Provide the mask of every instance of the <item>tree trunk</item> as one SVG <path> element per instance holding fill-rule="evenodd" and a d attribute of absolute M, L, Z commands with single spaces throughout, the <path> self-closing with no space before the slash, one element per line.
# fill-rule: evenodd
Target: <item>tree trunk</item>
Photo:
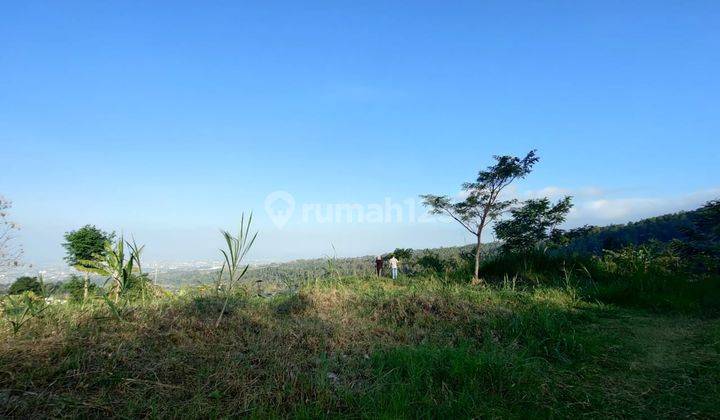
<path fill-rule="evenodd" d="M 85 274 L 84 284 L 83 297 L 83 302 L 86 302 L 88 297 L 89 287 L 89 274 L 87 271 Z"/>
<path fill-rule="evenodd" d="M 477 240 L 475 258 L 474 280 L 479 280 L 479 269 L 480 265 L 481 247 L 481 238 L 482 228 L 479 228 L 478 231 L 477 236 Z"/>

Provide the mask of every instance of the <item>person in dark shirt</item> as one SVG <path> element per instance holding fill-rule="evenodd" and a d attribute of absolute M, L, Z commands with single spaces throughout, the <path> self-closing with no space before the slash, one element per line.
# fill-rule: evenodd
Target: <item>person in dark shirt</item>
<path fill-rule="evenodd" d="M 382 274 L 383 265 L 383 261 L 382 257 L 378 255 L 375 260 L 376 272 L 376 273 L 379 278 Z"/>

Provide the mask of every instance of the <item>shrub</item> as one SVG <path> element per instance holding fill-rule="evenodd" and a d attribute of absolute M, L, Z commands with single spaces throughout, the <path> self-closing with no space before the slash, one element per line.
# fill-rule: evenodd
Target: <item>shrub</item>
<path fill-rule="evenodd" d="M 25 291 L 17 295 L 11 295 L 4 298 L 0 303 L 1 313 L 11 326 L 13 334 L 17 334 L 24 325 L 33 318 L 40 317 L 48 307 L 45 300 L 42 296 L 37 295 L 32 291 Z"/>
<path fill-rule="evenodd" d="M 37 277 L 22 276 L 17 279 L 9 288 L 8 294 L 12 295 L 16 295 L 21 294 L 25 292 L 30 291 L 38 295 L 42 295 L 42 284 Z"/>
<path fill-rule="evenodd" d="M 61 285 L 61 290 L 69 295 L 69 301 L 78 303 L 82 302 L 84 298 L 85 283 L 85 279 L 77 275 L 71 275 L 69 279 Z M 97 285 L 93 283 L 88 283 L 88 293 L 91 295 L 96 295 L 99 289 Z"/>
<path fill-rule="evenodd" d="M 658 243 L 638 246 L 627 246 L 619 250 L 605 250 L 602 257 L 596 258 L 604 270 L 615 275 L 626 276 L 632 276 L 638 274 L 671 274 L 681 272 L 681 262 L 679 257 L 673 253 L 671 249 L 666 247 L 662 248 Z"/>
<path fill-rule="evenodd" d="M 421 267 L 424 272 L 433 274 L 440 275 L 444 274 L 446 268 L 449 268 L 449 264 L 444 260 L 440 258 L 437 254 L 433 253 L 428 253 L 424 255 L 417 260 L 417 264 Z"/>

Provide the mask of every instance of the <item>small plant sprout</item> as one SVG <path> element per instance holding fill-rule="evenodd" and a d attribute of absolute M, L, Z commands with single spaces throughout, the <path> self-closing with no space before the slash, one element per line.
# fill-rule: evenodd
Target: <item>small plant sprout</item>
<path fill-rule="evenodd" d="M 228 279 L 224 303 L 219 316 L 215 324 L 216 329 L 219 325 L 227 306 L 233 285 L 238 282 L 245 274 L 249 267 L 249 263 L 242 267 L 245 256 L 251 248 L 257 236 L 257 232 L 251 235 L 250 230 L 252 219 L 252 212 L 246 222 L 244 215 L 242 215 L 238 234 L 234 236 L 227 231 L 221 230 L 227 248 L 220 250 L 224 258 L 224 266 L 228 274 Z"/>

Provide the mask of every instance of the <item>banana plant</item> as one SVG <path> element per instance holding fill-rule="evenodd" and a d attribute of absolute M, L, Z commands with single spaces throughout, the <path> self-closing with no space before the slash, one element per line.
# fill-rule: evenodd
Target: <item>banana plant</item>
<path fill-rule="evenodd" d="M 223 266 L 228 274 L 228 279 L 227 286 L 225 291 L 226 295 L 222 309 L 215 325 L 217 329 L 225 312 L 233 285 L 238 282 L 245 274 L 249 268 L 249 264 L 243 265 L 244 258 L 252 246 L 256 238 L 258 233 L 250 234 L 250 230 L 252 219 L 252 212 L 246 222 L 243 212 L 241 219 L 238 235 L 234 236 L 226 230 L 220 230 L 227 248 L 220 250 L 225 260 Z"/>
<path fill-rule="evenodd" d="M 121 236 L 115 245 L 109 242 L 105 242 L 105 249 L 103 255 L 97 255 L 95 260 L 83 260 L 81 263 L 91 268 L 93 272 L 107 277 L 106 284 L 111 282 L 110 294 L 116 304 L 121 296 L 128 290 L 131 285 L 133 272 L 137 266 L 137 272 L 141 273 L 140 255 L 145 246 L 138 246 L 133 239 L 133 243 L 127 242 Z M 126 244 L 130 250 L 129 255 L 126 255 L 125 248 Z"/>

